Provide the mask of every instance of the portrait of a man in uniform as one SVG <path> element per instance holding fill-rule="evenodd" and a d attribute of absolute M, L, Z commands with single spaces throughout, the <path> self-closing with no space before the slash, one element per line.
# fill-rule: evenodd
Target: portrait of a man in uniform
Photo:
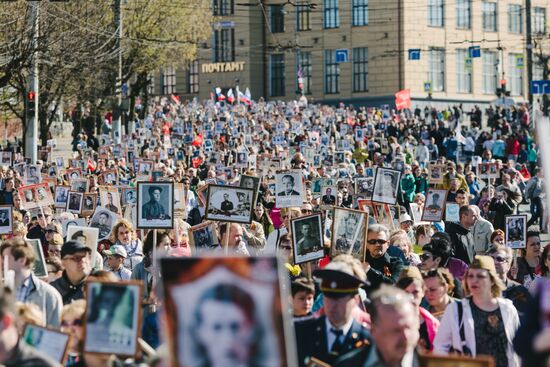
<path fill-rule="evenodd" d="M 152 183 L 143 183 L 139 182 L 137 191 L 138 195 L 137 199 L 138 217 L 138 228 L 173 228 L 174 192 L 174 187 L 173 183 L 164 182 Z"/>

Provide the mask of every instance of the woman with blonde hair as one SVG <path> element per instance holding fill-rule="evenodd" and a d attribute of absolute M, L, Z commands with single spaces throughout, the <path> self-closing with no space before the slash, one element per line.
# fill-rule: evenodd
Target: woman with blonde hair
<path fill-rule="evenodd" d="M 67 333 L 71 336 L 67 353 L 67 363 L 64 365 L 68 367 L 78 364 L 82 357 L 81 353 L 83 346 L 84 336 L 83 321 L 86 309 L 86 301 L 82 299 L 68 304 L 63 307 L 61 315 L 61 331 Z"/>
<path fill-rule="evenodd" d="M 23 335 L 24 329 L 26 324 L 31 324 L 39 326 L 46 326 L 46 321 L 43 313 L 37 305 L 30 303 L 26 303 L 16 302 L 16 310 L 18 315 L 17 322 L 17 326 L 19 333 L 19 335 Z"/>
<path fill-rule="evenodd" d="M 127 253 L 127 257 L 124 262 L 124 266 L 130 270 L 132 270 L 136 265 L 142 261 L 143 257 L 142 242 L 139 240 L 131 222 L 125 219 L 121 219 L 113 226 L 110 238 L 111 245 L 118 245 L 123 246 Z"/>
<path fill-rule="evenodd" d="M 519 325 L 519 317 L 516 309 L 511 301 L 500 296 L 505 287 L 497 273 L 493 259 L 489 256 L 476 256 L 466 273 L 464 280 L 464 290 L 468 296 L 460 301 L 452 303 L 446 310 L 441 321 L 440 327 L 434 341 L 434 353 L 448 354 L 454 352 L 472 356 L 487 355 L 494 357 L 496 367 L 520 367 L 520 361 L 514 350 L 512 342 Z"/>

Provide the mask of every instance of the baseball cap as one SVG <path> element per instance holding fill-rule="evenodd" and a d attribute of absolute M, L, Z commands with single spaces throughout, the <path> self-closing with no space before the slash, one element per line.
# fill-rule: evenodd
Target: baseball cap
<path fill-rule="evenodd" d="M 78 241 L 68 241 L 62 246 L 61 253 L 61 258 L 65 257 L 67 255 L 71 255 L 77 252 L 86 251 L 91 253 L 91 249 L 85 245 Z"/>
<path fill-rule="evenodd" d="M 118 245 L 112 245 L 109 250 L 105 250 L 104 253 L 108 256 L 119 256 L 123 258 L 127 258 L 127 251 L 122 246 Z"/>

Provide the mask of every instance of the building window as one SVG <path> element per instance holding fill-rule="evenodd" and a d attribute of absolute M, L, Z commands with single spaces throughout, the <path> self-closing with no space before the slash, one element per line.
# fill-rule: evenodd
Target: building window
<path fill-rule="evenodd" d="M 507 88 L 510 92 L 511 95 L 518 96 L 523 94 L 523 67 L 517 67 L 517 59 L 524 56 L 521 54 L 509 54 L 508 61 L 508 84 Z"/>
<path fill-rule="evenodd" d="M 270 64 L 269 68 L 270 72 L 270 96 L 285 96 L 285 65 L 284 54 L 274 54 L 270 56 Z"/>
<path fill-rule="evenodd" d="M 482 11 L 483 31 L 497 31 L 497 3 L 490 2 L 484 1 L 482 4 Z"/>
<path fill-rule="evenodd" d="M 428 53 L 429 67 L 428 75 L 428 79 L 431 83 L 432 90 L 437 92 L 445 90 L 445 50 L 443 49 L 431 48 Z"/>
<path fill-rule="evenodd" d="M 534 7 L 532 13 L 532 33 L 535 34 L 542 34 L 546 33 L 546 9 L 541 7 Z"/>
<path fill-rule="evenodd" d="M 325 71 L 324 69 L 325 77 L 325 94 L 335 94 L 339 93 L 339 89 L 340 67 L 336 60 L 336 54 L 335 50 L 325 50 Z"/>
<path fill-rule="evenodd" d="M 165 95 L 172 94 L 176 92 L 176 75 L 175 68 L 173 67 L 166 67 L 162 75 L 162 94 Z"/>
<path fill-rule="evenodd" d="M 297 74 L 297 89 L 299 89 L 299 79 L 301 76 L 303 87 L 303 91 L 302 89 L 303 94 L 311 94 L 312 67 L 311 56 L 311 52 L 299 52 L 297 55 L 296 76 Z"/>
<path fill-rule="evenodd" d="M 482 55 L 483 67 L 482 73 L 483 77 L 483 93 L 488 94 L 494 94 L 496 93 L 498 73 L 497 74 L 499 62 L 497 56 L 497 52 L 489 51 L 484 51 Z"/>
<path fill-rule="evenodd" d="M 271 5 L 269 6 L 270 14 L 270 18 L 271 32 L 274 33 L 280 33 L 284 32 L 284 20 L 283 5 Z"/>
<path fill-rule="evenodd" d="M 339 7 L 338 0 L 324 0 L 324 28 L 328 29 L 333 28 L 337 28 L 340 26 L 339 13 Z"/>
<path fill-rule="evenodd" d="M 368 25 L 368 0 L 353 0 L 352 5 L 352 26 L 364 26 Z"/>
<path fill-rule="evenodd" d="M 235 60 L 235 39 L 234 35 L 235 33 L 234 28 L 223 28 L 225 29 L 216 30 L 214 31 L 213 40 L 213 62 L 230 62 Z"/>
<path fill-rule="evenodd" d="M 428 0 L 428 25 L 436 27 L 444 27 L 444 0 Z"/>
<path fill-rule="evenodd" d="M 508 9 L 508 31 L 511 33 L 517 33 L 521 35 L 523 26 L 522 17 L 522 6 L 519 4 L 509 4 Z"/>
<path fill-rule="evenodd" d="M 355 48 L 352 50 L 353 54 L 353 92 L 368 92 L 368 48 L 364 47 L 365 48 Z"/>
<path fill-rule="evenodd" d="M 223 16 L 230 15 L 234 14 L 234 0 L 213 0 L 213 15 L 218 16 Z"/>
<path fill-rule="evenodd" d="M 311 12 L 310 2 L 299 2 L 296 4 L 297 18 L 297 31 L 304 31 L 311 30 L 310 18 Z"/>
<path fill-rule="evenodd" d="M 456 0 L 456 27 L 462 29 L 471 29 L 471 0 Z"/>
<path fill-rule="evenodd" d="M 193 94 L 195 94 L 199 92 L 199 64 L 198 60 L 195 60 L 190 63 L 188 71 L 188 93 Z"/>
<path fill-rule="evenodd" d="M 467 49 L 456 49 L 456 67 L 457 89 L 457 93 L 471 93 L 472 91 L 471 59 L 469 56 Z"/>

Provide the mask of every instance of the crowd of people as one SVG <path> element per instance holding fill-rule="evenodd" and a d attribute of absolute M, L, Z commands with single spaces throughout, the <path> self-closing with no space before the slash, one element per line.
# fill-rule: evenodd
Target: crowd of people
<path fill-rule="evenodd" d="M 164 99 L 146 108 L 144 120 L 135 120 L 135 131 L 113 139 L 109 134 L 110 122 L 107 118 L 100 135 L 89 129 L 75 130 L 72 157 L 68 161 L 58 157 L 54 141 L 40 150 L 39 162 L 27 161 L 16 146 L 10 146 L 11 161 L 1 167 L 0 208 L 10 207 L 11 220 L 0 222 L 2 266 L 5 289 L 0 294 L 0 364 L 7 366 L 104 366 L 115 361 L 107 354 L 87 353 L 84 327 L 92 301 L 85 287 L 91 280 L 118 283 L 134 280 L 142 283 L 140 344 L 142 352 L 134 355 L 134 364 L 162 365 L 166 359 L 161 319 L 164 305 L 158 291 L 157 258 L 203 255 L 203 251 L 244 256 L 277 256 L 283 259 L 286 279 L 280 280 L 289 297 L 282 300 L 293 321 L 296 361 L 287 365 L 378 366 L 417 366 L 424 357 L 456 354 L 469 357 L 489 356 L 497 366 L 546 366 L 550 353 L 549 305 L 550 246 L 540 241 L 548 229 L 544 182 L 539 153 L 526 107 L 463 110 L 462 106 L 394 111 L 386 108 L 310 105 L 306 101 L 231 103 L 210 101 L 181 103 Z M 57 361 L 23 342 L 27 324 L 53 328 L 71 335 L 65 358 Z M 208 194 L 208 185 L 255 187 L 252 209 L 243 204 L 245 197 L 224 194 L 217 209 Z M 360 216 L 347 216 L 342 234 L 333 232 L 335 207 L 369 214 L 363 235 L 354 232 L 361 224 Z M 207 366 L 250 365 L 238 352 L 228 351 L 226 356 L 209 356 Z M 438 211 L 440 199 L 449 208 L 458 203 L 456 217 L 422 220 L 424 210 Z M 480 166 L 493 163 L 498 170 L 492 178 L 480 178 Z M 296 228 L 292 223 L 318 213 L 323 220 L 319 229 L 312 220 Z M 521 204 L 530 208 L 524 223 L 508 221 L 509 216 L 522 216 Z M 297 258 L 320 251 L 322 256 L 299 264 Z M 161 183 L 178 185 L 169 200 Z M 301 197 L 299 205 L 279 205 L 288 197 Z M 249 211 L 250 223 L 231 222 L 231 216 L 243 217 Z M 209 214 L 228 217 L 227 222 L 207 220 Z M 211 221 L 213 232 L 194 232 Z M 435 166 L 443 170 L 436 182 L 430 170 Z M 431 189 L 444 190 L 446 199 L 430 194 Z M 384 169 L 395 173 L 379 180 L 376 175 Z M 394 203 L 376 202 L 376 198 L 394 197 Z M 150 184 L 143 193 L 138 190 L 138 181 Z M 43 184 L 51 192 L 34 195 Z M 512 238 L 524 244 L 512 249 Z M 138 223 L 159 222 L 159 228 Z"/>

